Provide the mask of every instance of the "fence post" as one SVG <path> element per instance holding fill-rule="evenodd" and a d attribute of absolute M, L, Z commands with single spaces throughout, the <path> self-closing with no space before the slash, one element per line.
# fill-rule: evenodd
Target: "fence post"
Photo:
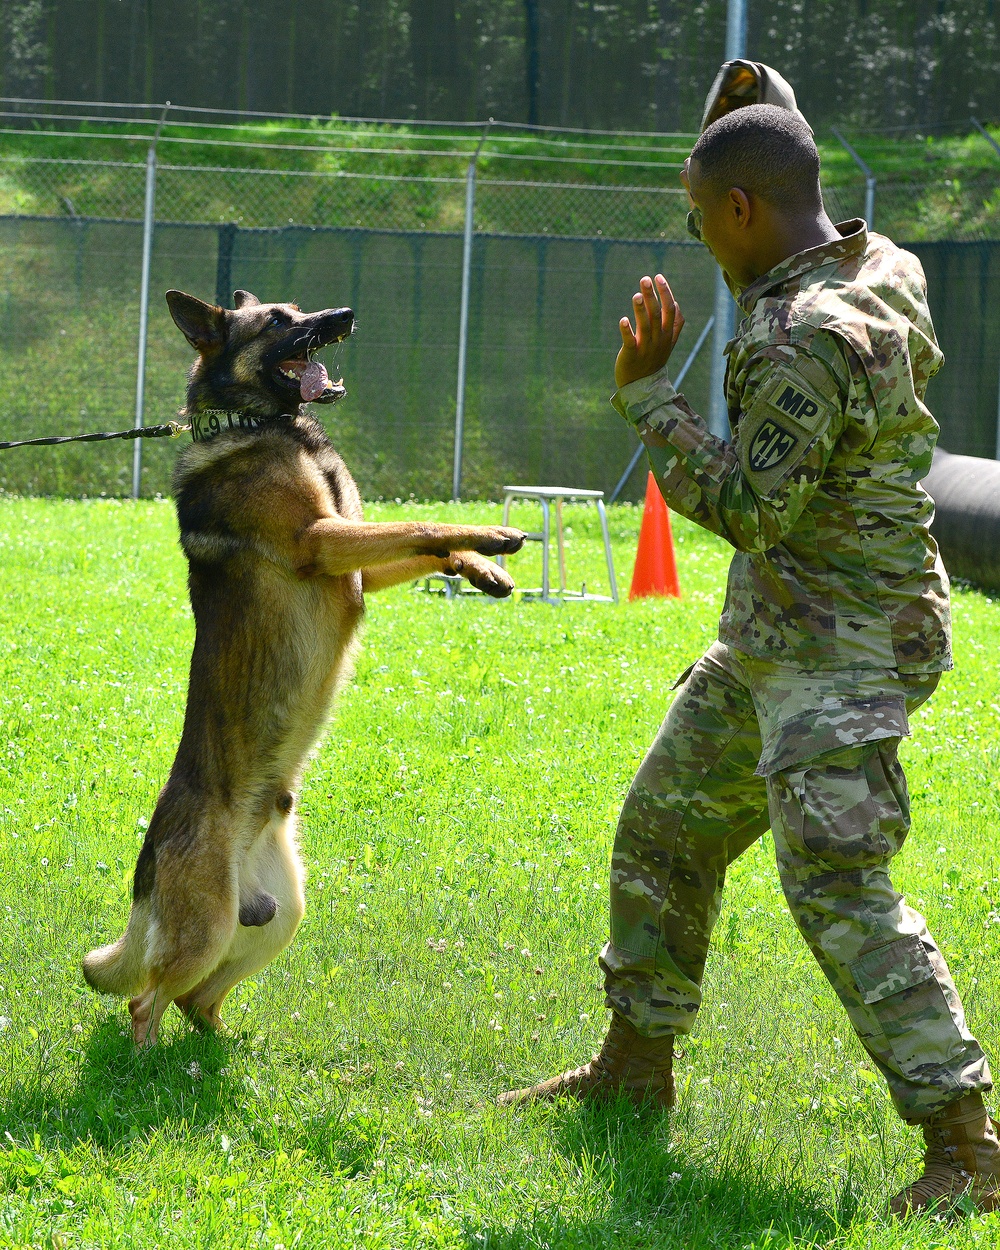
<path fill-rule="evenodd" d="M 971 121 L 973 125 L 983 136 L 989 142 L 996 152 L 1000 157 L 1000 145 L 976 117 L 971 117 Z"/>
<path fill-rule="evenodd" d="M 735 334 L 736 320 L 736 305 L 727 285 L 721 267 L 716 269 L 713 307 L 714 331 L 710 375 L 709 427 L 712 434 L 721 439 L 728 439 L 730 435 L 728 408 L 724 387 L 726 362 L 725 347 Z M 726 61 L 746 57 L 747 29 L 747 0 L 728 0 L 725 54 Z"/>
<path fill-rule="evenodd" d="M 714 325 L 713 348 L 710 366 L 710 381 L 709 428 L 711 433 L 720 439 L 728 440 L 731 433 L 729 424 L 727 399 L 725 391 L 726 347 L 735 334 L 736 304 L 727 285 L 721 268 L 716 269 L 712 319 Z"/>
<path fill-rule="evenodd" d="M 1000 461 L 1000 376 L 998 376 L 998 398 L 997 421 L 996 443 L 995 454 L 995 459 Z"/>
<path fill-rule="evenodd" d="M 727 13 L 726 44 L 725 57 L 727 61 L 746 57 L 747 31 L 747 16 L 748 0 L 728 0 Z"/>
<path fill-rule="evenodd" d="M 156 145 L 165 117 L 170 105 L 169 100 L 165 105 L 147 153 L 143 229 L 143 245 L 140 296 L 135 411 L 134 428 L 143 428 L 148 325 L 149 283 L 155 209 L 156 167 Z M 142 440 L 138 438 L 133 441 L 132 498 L 138 500 L 140 492 L 142 459 Z"/>
<path fill-rule="evenodd" d="M 978 119 L 973 116 L 970 120 L 975 129 L 981 134 L 994 149 L 998 157 L 1000 157 L 1000 145 Z M 1000 377 L 998 377 L 998 399 L 997 422 L 995 452 L 995 459 L 1000 461 Z"/>
<path fill-rule="evenodd" d="M 232 262 L 234 246 L 238 228 L 235 222 L 222 223 L 218 228 L 216 289 L 216 303 L 222 308 L 228 307 L 233 292 L 232 283 Z"/>
<path fill-rule="evenodd" d="M 464 225 L 460 316 L 453 470 L 453 500 L 458 501 L 460 497 L 464 433 L 465 394 L 471 273 L 471 258 L 474 229 L 475 185 L 477 162 L 492 123 L 492 117 L 484 128 L 481 138 L 468 166 L 466 177 L 465 219 Z"/>
<path fill-rule="evenodd" d="M 864 218 L 869 229 L 874 229 L 874 213 L 876 182 L 876 178 L 873 171 L 841 133 L 837 127 L 831 127 L 832 132 L 862 171 L 866 182 Z"/>

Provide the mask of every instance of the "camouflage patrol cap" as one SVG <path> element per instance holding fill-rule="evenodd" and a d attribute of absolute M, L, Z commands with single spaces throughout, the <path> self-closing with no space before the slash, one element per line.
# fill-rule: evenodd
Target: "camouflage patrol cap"
<path fill-rule="evenodd" d="M 789 110 L 806 122 L 797 105 L 794 91 L 789 83 L 774 69 L 761 63 L 743 59 L 735 59 L 723 63 L 708 94 L 701 126 L 702 133 L 712 123 L 731 111 L 750 104 L 769 104 Z"/>

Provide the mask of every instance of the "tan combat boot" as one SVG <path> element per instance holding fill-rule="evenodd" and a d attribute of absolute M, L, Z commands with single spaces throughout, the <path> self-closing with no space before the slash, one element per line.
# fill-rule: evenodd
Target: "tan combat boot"
<path fill-rule="evenodd" d="M 953 1207 L 965 1195 L 980 1212 L 1000 1211 L 1000 1147 L 995 1126 L 987 1113 L 980 1093 L 970 1093 L 951 1103 L 928 1119 L 920 1122 L 926 1145 L 923 1174 L 893 1198 L 889 1206 L 890 1215 L 901 1217 L 928 1212 L 942 1213 Z"/>
<path fill-rule="evenodd" d="M 587 1065 L 563 1073 L 531 1087 L 509 1091 L 498 1096 L 497 1105 L 506 1106 L 537 1101 L 549 1101 L 564 1097 L 593 1101 L 614 1099 L 621 1092 L 638 1105 L 644 1103 L 669 1109 L 675 1101 L 675 1089 L 672 1072 L 673 1052 L 673 1035 L 652 1039 L 639 1035 L 632 1024 L 613 1011 L 609 1030 L 598 1054 Z"/>

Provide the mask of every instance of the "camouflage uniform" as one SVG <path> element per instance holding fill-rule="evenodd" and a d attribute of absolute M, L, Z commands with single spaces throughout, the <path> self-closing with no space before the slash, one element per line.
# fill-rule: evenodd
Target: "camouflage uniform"
<path fill-rule="evenodd" d="M 928 471 L 938 428 L 923 402 L 927 381 L 941 365 L 918 260 L 856 221 L 839 226 L 842 239 L 789 258 L 738 295 L 746 319 L 729 349 L 728 392 L 732 443 L 716 439 L 661 372 L 623 387 L 611 402 L 639 431 L 664 498 L 674 509 L 726 538 L 735 547 L 718 641 L 680 680 L 678 694 L 629 791 L 611 859 L 611 938 L 602 955 L 609 1004 L 649 1036 L 690 1031 L 701 999 L 700 986 L 727 866 L 770 827 L 774 835 L 780 878 L 793 916 L 906 1118 L 923 1118 L 967 1092 L 992 1087 L 987 1061 L 968 1029 L 951 976 L 922 919 L 893 889 L 887 869 L 909 830 L 908 795 L 896 748 L 908 729 L 907 713 L 927 699 L 951 660 L 947 579 L 928 531 L 933 505 L 918 483 Z"/>

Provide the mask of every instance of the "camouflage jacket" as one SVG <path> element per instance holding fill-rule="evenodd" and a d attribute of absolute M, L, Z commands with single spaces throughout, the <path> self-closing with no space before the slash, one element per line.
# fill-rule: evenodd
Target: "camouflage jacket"
<path fill-rule="evenodd" d="M 919 483 L 929 470 L 939 427 L 923 402 L 928 380 L 942 365 L 927 304 L 924 276 L 918 259 L 854 220 L 838 227 L 843 239 L 790 256 L 738 295 L 745 319 L 728 347 L 726 387 L 733 438 L 729 444 L 715 436 L 670 383 L 665 369 L 621 388 L 611 403 L 639 432 L 665 500 L 676 511 L 724 537 L 737 549 L 730 570 L 719 640 L 749 655 L 813 670 L 883 668 L 925 673 L 951 668 L 948 581 L 929 530 L 934 505 Z"/>

